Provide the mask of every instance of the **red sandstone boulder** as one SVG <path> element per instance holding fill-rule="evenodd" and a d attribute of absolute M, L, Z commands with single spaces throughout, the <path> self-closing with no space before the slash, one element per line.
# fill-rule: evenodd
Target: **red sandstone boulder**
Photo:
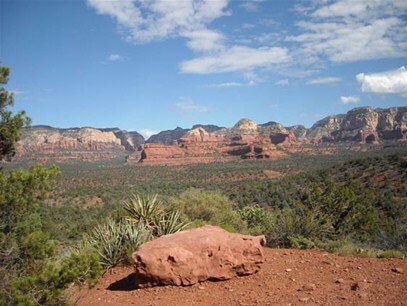
<path fill-rule="evenodd" d="M 264 260 L 262 247 L 265 243 L 265 236 L 256 237 L 230 233 L 220 228 L 210 225 L 165 236 L 143 244 L 132 256 L 135 262 L 135 269 L 138 287 L 149 287 L 159 285 L 191 285 L 208 280 L 226 280 L 234 277 L 253 274 L 259 271 L 260 265 Z"/>

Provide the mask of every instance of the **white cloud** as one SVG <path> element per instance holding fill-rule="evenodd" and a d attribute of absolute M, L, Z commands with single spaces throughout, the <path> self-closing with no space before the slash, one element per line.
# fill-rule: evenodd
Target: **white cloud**
<path fill-rule="evenodd" d="M 360 100 L 360 98 L 355 96 L 341 96 L 340 99 L 342 104 L 351 104 L 358 103 Z"/>
<path fill-rule="evenodd" d="M 289 85 L 289 80 L 287 79 L 282 79 L 280 80 L 274 83 L 276 84 L 274 85 L 285 86 Z"/>
<path fill-rule="evenodd" d="M 259 24 L 263 25 L 264 26 L 271 27 L 269 26 L 274 26 L 278 24 L 278 22 L 271 18 L 263 18 L 259 20 Z"/>
<path fill-rule="evenodd" d="M 361 89 L 363 92 L 367 92 L 383 94 L 395 94 L 407 97 L 407 71 L 404 66 L 395 70 L 378 73 L 367 74 L 361 73 L 356 76 L 357 81 L 361 83 Z"/>
<path fill-rule="evenodd" d="M 256 85 L 256 82 L 252 80 L 247 81 L 249 82 L 228 82 L 216 84 L 212 84 L 207 86 L 208 87 L 215 87 L 219 88 L 232 87 L 251 87 Z"/>
<path fill-rule="evenodd" d="M 341 82 L 343 80 L 339 77 L 319 77 L 321 78 L 316 78 L 308 81 L 305 83 L 309 85 L 324 84 L 332 84 Z"/>
<path fill-rule="evenodd" d="M 323 58 L 333 62 L 350 62 L 354 61 L 398 57 L 403 57 L 407 52 L 407 31 L 405 31 L 407 24 L 406 20 L 403 16 L 407 9 L 406 1 L 402 0 L 340 0 L 335 2 L 328 2 L 317 5 L 311 14 L 306 12 L 307 19 L 297 23 L 300 34 L 287 36 L 286 41 L 300 44 L 293 52 L 299 61 L 319 62 Z"/>
<path fill-rule="evenodd" d="M 224 37 L 221 33 L 214 31 L 206 29 L 199 29 L 201 30 L 196 30 L 188 32 L 184 32 L 184 36 L 188 37 L 189 41 L 187 42 L 187 46 L 192 49 L 198 51 L 216 51 L 221 50 L 225 47 L 223 45 Z"/>
<path fill-rule="evenodd" d="M 186 73 L 204 74 L 241 71 L 245 72 L 253 69 L 269 67 L 274 64 L 284 63 L 289 61 L 290 58 L 286 49 L 275 47 L 268 47 L 254 48 L 242 46 L 233 46 L 215 54 L 206 56 L 199 57 L 194 59 L 182 62 L 180 66 L 181 72 Z"/>
<path fill-rule="evenodd" d="M 181 98 L 181 101 L 175 103 L 175 107 L 179 110 L 183 112 L 207 112 L 211 109 L 210 108 L 206 106 L 200 105 L 195 104 L 193 100 L 188 98 Z"/>
<path fill-rule="evenodd" d="M 122 60 L 122 56 L 118 54 L 111 54 L 108 56 L 108 60 L 111 61 L 118 61 Z"/>
<path fill-rule="evenodd" d="M 243 23 L 242 28 L 245 29 L 252 29 L 256 26 L 254 24 L 248 23 Z"/>
<path fill-rule="evenodd" d="M 407 10 L 407 3 L 403 0 L 341 0 L 321 7 L 316 10 L 312 15 L 316 17 L 326 18 L 341 17 L 353 18 L 356 17 L 361 18 L 372 17 L 376 17 L 380 16 L 384 14 L 393 15 L 400 13 L 400 10 Z"/>
<path fill-rule="evenodd" d="M 202 46 L 202 50 L 206 51 L 222 38 L 220 34 L 214 31 L 207 29 L 207 25 L 214 20 L 220 17 L 229 14 L 225 10 L 229 0 L 219 0 L 215 1 L 207 0 L 187 0 L 179 1 L 157 0 L 153 1 L 119 0 L 106 1 L 102 0 L 87 0 L 88 5 L 95 9 L 98 14 L 103 14 L 108 15 L 115 19 L 119 26 L 120 31 L 126 40 L 138 43 L 143 43 L 173 37 L 184 37 L 191 41 L 187 45 L 195 50 Z"/>
<path fill-rule="evenodd" d="M 151 137 L 151 136 L 159 133 L 159 131 L 147 128 L 143 128 L 138 131 L 145 139 L 147 139 Z"/>
<path fill-rule="evenodd" d="M 279 33 L 263 33 L 259 35 L 254 37 L 254 40 L 262 44 L 270 44 L 271 42 L 275 42 L 281 39 Z"/>
<path fill-rule="evenodd" d="M 250 12 L 254 12 L 258 11 L 259 7 L 259 1 L 255 1 L 251 0 L 249 1 L 245 1 L 241 4 L 240 5 L 241 8 L 245 9 L 245 10 Z"/>

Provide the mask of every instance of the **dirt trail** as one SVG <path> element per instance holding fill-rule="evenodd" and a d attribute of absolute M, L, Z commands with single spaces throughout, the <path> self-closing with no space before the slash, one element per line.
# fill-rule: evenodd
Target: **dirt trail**
<path fill-rule="evenodd" d="M 133 267 L 119 267 L 104 275 L 97 286 L 90 290 L 84 289 L 77 293 L 78 305 L 92 306 L 115 305 L 206 305 L 305 305 L 309 304 L 330 305 L 407 305 L 407 259 L 374 259 L 351 257 L 341 257 L 321 251 L 315 250 L 310 251 L 275 249 L 265 248 L 266 260 L 260 272 L 254 275 L 236 278 L 228 281 L 218 282 L 207 282 L 189 287 L 158 287 L 146 289 L 134 289 Z"/>

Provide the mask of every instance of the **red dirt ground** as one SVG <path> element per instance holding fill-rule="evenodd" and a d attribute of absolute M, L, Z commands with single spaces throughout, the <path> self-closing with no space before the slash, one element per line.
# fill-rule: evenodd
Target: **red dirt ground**
<path fill-rule="evenodd" d="M 308 251 L 265 248 L 266 260 L 258 274 L 244 277 L 238 277 L 228 281 L 218 282 L 205 282 L 189 287 L 158 287 L 146 289 L 136 289 L 132 267 L 117 267 L 110 273 L 106 273 L 100 280 L 98 285 L 91 289 L 83 289 L 75 294 L 78 305 L 92 306 L 115 305 L 206 305 L 305 305 L 309 304 L 328 305 L 407 305 L 407 259 L 376 259 L 353 257 L 342 257 L 317 250 Z"/>

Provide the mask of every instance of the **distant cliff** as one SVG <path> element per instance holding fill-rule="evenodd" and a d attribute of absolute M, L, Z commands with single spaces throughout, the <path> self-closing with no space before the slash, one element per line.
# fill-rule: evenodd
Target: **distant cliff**
<path fill-rule="evenodd" d="M 168 130 L 162 131 L 157 134 L 151 136 L 146 142 L 147 143 L 159 143 L 167 145 L 169 145 L 173 144 L 174 140 L 178 140 L 183 137 L 191 130 L 198 128 L 203 128 L 208 132 L 214 132 L 223 128 L 215 125 L 208 125 L 196 124 L 190 129 L 185 129 L 178 127 L 176 129 L 172 130 Z"/>
<path fill-rule="evenodd" d="M 117 158 L 119 156 L 139 150 L 144 142 L 143 136 L 136 132 L 129 132 L 121 130 L 117 128 L 107 129 L 99 129 L 87 127 L 83 128 L 76 128 L 62 129 L 45 126 L 34 126 L 23 130 L 23 134 L 16 148 L 16 154 L 13 159 L 15 161 L 29 160 L 42 162 L 55 161 L 81 160 L 86 161 L 108 160 Z"/>
<path fill-rule="evenodd" d="M 158 163 L 171 163 L 179 158 L 193 162 L 206 162 L 231 158 L 279 158 L 284 155 L 284 150 L 276 150 L 276 146 L 299 146 L 305 143 L 340 143 L 344 142 L 361 143 L 379 143 L 384 141 L 401 140 L 407 140 L 407 107 L 396 107 L 385 109 L 374 109 L 370 107 L 354 108 L 345 114 L 332 115 L 320 120 L 308 129 L 301 125 L 285 127 L 279 123 L 271 121 L 263 124 L 258 124 L 248 119 L 241 119 L 232 128 L 226 128 L 213 125 L 196 125 L 189 129 L 178 128 L 161 132 L 150 137 L 146 143 L 142 135 L 134 131 L 129 132 L 115 128 L 98 129 L 89 127 L 81 128 L 60 129 L 47 126 L 35 126 L 24 130 L 23 135 L 17 146 L 14 161 L 37 161 L 41 162 L 78 160 L 91 161 L 105 160 L 121 158 L 131 162 Z"/>

